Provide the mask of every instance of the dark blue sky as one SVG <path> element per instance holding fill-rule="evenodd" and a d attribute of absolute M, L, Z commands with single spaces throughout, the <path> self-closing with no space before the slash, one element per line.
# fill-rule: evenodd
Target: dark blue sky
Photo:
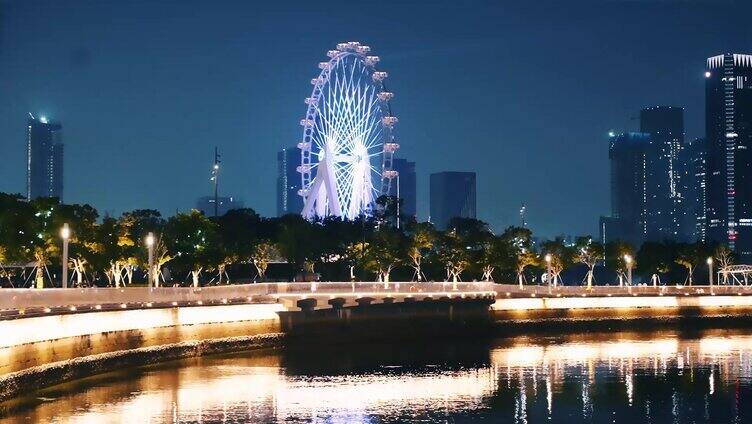
<path fill-rule="evenodd" d="M 89 203 L 113 214 L 136 208 L 157 208 L 167 214 L 193 207 L 196 197 L 210 193 L 209 172 L 215 144 L 223 151 L 222 193 L 236 195 L 263 214 L 275 214 L 276 151 L 301 139 L 300 123 L 319 61 L 339 41 L 357 40 L 369 45 L 382 59 L 380 68 L 389 72 L 402 156 L 418 162 L 419 216 L 425 220 L 428 209 L 428 174 L 444 170 L 475 170 L 478 174 L 478 215 L 498 229 L 518 222 L 517 213 L 521 201 L 528 204 L 530 226 L 542 235 L 596 233 L 598 215 L 609 213 L 607 130 L 635 129 L 638 109 L 652 105 L 686 106 L 687 138 L 699 137 L 704 130 L 703 66 L 705 57 L 729 51 L 752 53 L 751 5 L 749 1 L 453 1 L 273 2 L 251 1 L 0 1 L 0 192 L 24 192 L 25 120 L 28 111 L 62 121 L 66 146 L 65 201 Z"/>

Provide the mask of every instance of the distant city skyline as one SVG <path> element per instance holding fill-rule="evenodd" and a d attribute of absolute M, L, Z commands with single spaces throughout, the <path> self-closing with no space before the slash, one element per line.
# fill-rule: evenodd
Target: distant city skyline
<path fill-rule="evenodd" d="M 635 111 L 658 104 L 685 107 L 686 139 L 704 136 L 705 58 L 726 52 L 744 53 L 752 41 L 747 20 L 752 4 L 739 2 L 602 2 L 478 2 L 472 7 L 441 1 L 435 7 L 399 2 L 384 3 L 389 15 L 370 14 L 345 2 L 330 8 L 315 8 L 308 4 L 233 4 L 221 9 L 202 2 L 148 3 L 153 20 L 143 20 L 143 3 L 107 1 L 75 5 L 35 0 L 0 4 L 0 139 L 3 155 L 10 158 L 0 170 L 0 191 L 22 193 L 25 189 L 25 116 L 29 111 L 64 123 L 66 140 L 65 201 L 87 202 L 112 215 L 135 208 L 154 208 L 166 213 L 190 208 L 197 196 L 208 191 L 206 160 L 216 145 L 223 151 L 222 191 L 242 197 L 261 214 L 271 216 L 276 213 L 276 152 L 301 140 L 300 120 L 324 51 L 339 41 L 362 40 L 377 49 L 394 95 L 393 108 L 401 120 L 397 128 L 398 156 L 421 164 L 417 177 L 418 219 L 428 219 L 428 174 L 448 169 L 475 170 L 479 178 L 478 216 L 497 230 L 519 223 L 519 204 L 526 203 L 528 224 L 538 235 L 597 234 L 597 215 L 608 213 L 608 131 L 636 131 Z M 309 22 L 316 22 L 323 30 L 311 32 Z M 552 12 L 541 17 L 541 6 Z"/>

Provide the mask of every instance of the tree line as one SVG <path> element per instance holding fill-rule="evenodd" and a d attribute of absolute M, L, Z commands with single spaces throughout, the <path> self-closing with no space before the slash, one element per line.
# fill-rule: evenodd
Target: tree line
<path fill-rule="evenodd" d="M 332 217 L 310 222 L 295 214 L 266 219 L 251 209 L 234 209 L 217 218 L 207 217 L 195 210 L 165 218 L 156 210 L 139 209 L 124 213 L 120 217 L 102 216 L 90 205 L 62 204 L 52 197 L 27 201 L 20 196 L 0 193 L 0 278 L 6 287 L 44 287 L 59 286 L 54 270 L 60 268 L 62 243 L 60 231 L 65 223 L 70 227 L 69 252 L 72 286 L 104 285 L 116 287 L 144 283 L 148 260 L 145 239 L 150 232 L 154 235 L 155 272 L 157 284 L 201 285 L 270 280 L 268 273 L 272 264 L 285 264 L 273 277 L 280 280 L 373 281 L 499 281 L 522 285 L 546 283 L 562 283 L 562 274 L 568 271 L 579 273 L 568 284 L 613 284 L 616 278 L 624 279 L 628 266 L 645 279 L 692 284 L 699 269 L 709 257 L 715 257 L 721 268 L 733 262 L 732 253 L 722 245 L 714 249 L 701 243 L 645 243 L 638 249 L 625 242 L 612 242 L 604 245 L 587 235 L 568 241 L 558 238 L 536 242 L 530 229 L 512 226 L 497 234 L 479 219 L 453 218 L 445 231 L 438 230 L 430 223 L 403 217 L 397 222 L 396 199 L 381 197 L 373 215 L 349 221 Z M 596 268 L 607 277 L 596 279 Z"/>

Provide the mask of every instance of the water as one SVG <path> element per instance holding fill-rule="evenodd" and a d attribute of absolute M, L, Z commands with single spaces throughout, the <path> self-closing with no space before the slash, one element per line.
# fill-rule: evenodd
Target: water
<path fill-rule="evenodd" d="M 127 370 L 48 389 L 7 407 L 4 423 L 50 422 L 55 423 L 197 423 L 242 422 L 284 423 L 309 422 L 344 423 L 410 422 L 595 423 L 752 423 L 752 332 L 734 330 L 683 334 L 677 331 L 594 334 L 555 337 L 539 336 L 521 337 L 480 342 L 461 341 L 441 344 L 399 344 L 384 346 L 334 346 L 324 349 L 311 347 L 193 359 L 155 367 Z"/>

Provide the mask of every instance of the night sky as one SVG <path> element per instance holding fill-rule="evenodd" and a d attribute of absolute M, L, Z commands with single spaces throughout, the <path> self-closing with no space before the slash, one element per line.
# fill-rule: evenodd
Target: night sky
<path fill-rule="evenodd" d="M 209 176 L 214 145 L 224 154 L 220 194 L 235 195 L 264 215 L 275 215 L 276 151 L 298 143 L 311 79 L 318 74 L 317 64 L 337 42 L 355 40 L 369 45 L 381 58 L 380 69 L 389 72 L 388 87 L 397 94 L 391 106 L 398 117 L 399 156 L 418 162 L 419 218 L 428 218 L 428 173 L 449 170 L 478 172 L 478 216 L 498 229 L 517 223 L 520 203 L 528 204 L 528 221 L 535 232 L 546 235 L 597 233 L 598 215 L 609 213 L 608 130 L 636 130 L 639 108 L 654 105 L 684 106 L 688 140 L 704 133 L 704 58 L 725 52 L 752 53 L 752 1 L 518 1 L 365 1 L 361 2 L 215 1 L 0 1 L 0 192 L 25 192 L 25 124 L 28 111 L 63 123 L 65 150 L 65 202 L 87 202 L 113 215 L 135 208 L 156 208 L 167 214 L 190 209 L 198 196 L 210 194 Z"/>

